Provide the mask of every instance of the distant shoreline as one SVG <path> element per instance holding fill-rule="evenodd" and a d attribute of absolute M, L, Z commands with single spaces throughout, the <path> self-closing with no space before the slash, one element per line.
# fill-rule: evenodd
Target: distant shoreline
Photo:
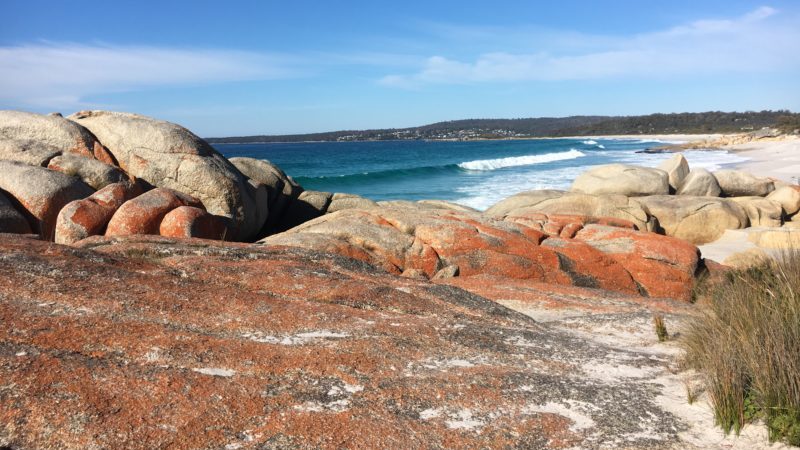
<path fill-rule="evenodd" d="M 450 141 L 524 140 L 532 139 L 586 138 L 612 136 L 624 136 L 628 138 L 643 138 L 647 136 L 688 136 L 692 140 L 698 135 L 747 133 L 769 128 L 779 129 L 788 132 L 800 128 L 800 114 L 785 110 L 735 112 L 712 111 L 689 113 L 662 113 L 628 116 L 593 116 L 539 117 L 503 119 L 465 119 L 445 121 L 410 127 L 328 131 L 286 134 L 257 134 L 206 138 L 209 143 L 240 143 L 339 142 L 411 140 Z"/>
<path fill-rule="evenodd" d="M 715 139 L 724 136 L 725 134 L 633 134 L 631 135 L 595 135 L 573 136 L 542 136 L 520 137 L 492 138 L 457 139 L 393 139 L 371 140 L 352 140 L 348 141 L 328 140 L 288 141 L 231 142 L 218 142 L 210 141 L 210 145 L 250 145 L 273 144 L 297 144 L 320 143 L 349 143 L 372 142 L 412 142 L 416 141 L 425 142 L 475 142 L 498 141 L 544 140 L 570 139 L 575 140 L 604 139 L 625 139 L 636 140 L 653 139 L 673 141 L 684 143 L 698 140 Z"/>

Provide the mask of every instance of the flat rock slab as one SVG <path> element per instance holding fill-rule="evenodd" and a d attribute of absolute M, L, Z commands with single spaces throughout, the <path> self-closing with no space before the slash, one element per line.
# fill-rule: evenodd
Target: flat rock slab
<path fill-rule="evenodd" d="M 351 259 L 308 250 L 143 236 L 121 238 L 91 237 L 76 248 L 0 234 L 0 417 L 0 445 L 15 448 L 584 448 L 689 448 L 679 436 L 691 426 L 661 405 L 658 375 L 665 372 L 665 358 L 584 337 L 602 320 L 588 328 L 564 318 L 554 327 L 456 287 L 397 277 Z M 647 323 L 650 312 L 625 301 L 617 319 L 604 314 L 605 320 L 630 325 L 630 313 Z M 582 290 L 583 295 L 605 297 L 604 290 Z"/>

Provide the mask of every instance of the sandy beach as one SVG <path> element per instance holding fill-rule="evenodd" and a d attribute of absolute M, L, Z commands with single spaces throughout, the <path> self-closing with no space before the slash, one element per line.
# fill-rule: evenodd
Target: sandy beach
<path fill-rule="evenodd" d="M 724 148 L 750 159 L 738 165 L 737 168 L 762 176 L 770 177 L 798 185 L 798 177 L 800 177 L 800 135 L 783 140 L 765 141 L 756 141 Z"/>
<path fill-rule="evenodd" d="M 795 184 L 800 184 L 800 136 L 782 136 L 778 138 L 771 138 L 754 140 L 744 143 L 724 145 L 718 142 L 737 137 L 737 135 L 707 134 L 676 134 L 674 135 L 616 135 L 571 137 L 575 139 L 648 139 L 679 143 L 690 143 L 709 142 L 709 149 L 717 149 L 726 150 L 748 159 L 749 160 L 738 164 L 734 167 L 760 176 L 773 178 Z"/>
<path fill-rule="evenodd" d="M 758 176 L 769 177 L 795 184 L 800 184 L 800 136 L 782 136 L 778 138 L 771 138 L 754 140 L 744 143 L 724 145 L 719 142 L 736 137 L 738 135 L 708 134 L 669 134 L 667 135 L 627 135 L 577 136 L 569 138 L 576 139 L 623 139 L 658 140 L 667 142 L 684 144 L 705 142 L 709 143 L 708 149 L 725 150 L 749 159 L 744 162 L 735 165 L 735 168 L 750 172 Z"/>

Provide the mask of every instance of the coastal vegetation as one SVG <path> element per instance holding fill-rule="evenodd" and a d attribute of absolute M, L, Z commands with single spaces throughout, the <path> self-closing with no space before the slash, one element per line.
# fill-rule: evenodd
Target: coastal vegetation
<path fill-rule="evenodd" d="M 206 140 L 211 143 L 250 143 L 273 142 L 334 141 L 401 140 L 434 139 L 490 139 L 606 135 L 671 134 L 741 133 L 768 127 L 777 127 L 788 133 L 800 128 L 800 114 L 784 110 L 773 111 L 724 112 L 716 111 L 692 113 L 655 114 L 636 116 L 575 116 L 556 118 L 480 119 L 455 120 L 408 128 L 364 130 L 348 130 L 318 133 L 287 135 L 266 135 L 212 138 Z"/>
<path fill-rule="evenodd" d="M 684 342 L 688 365 L 703 373 L 718 424 L 728 433 L 732 430 L 738 434 L 744 424 L 761 418 L 768 427 L 770 440 L 782 440 L 800 446 L 800 332 L 800 252 L 794 251 L 768 263 L 746 269 L 728 272 L 721 280 L 707 282 L 699 287 L 698 303 L 703 309 L 703 313 L 691 323 Z"/>
<path fill-rule="evenodd" d="M 791 114 L 787 113 L 778 117 L 776 127 L 780 130 L 785 133 L 792 133 L 796 134 L 800 133 L 800 114 Z"/>

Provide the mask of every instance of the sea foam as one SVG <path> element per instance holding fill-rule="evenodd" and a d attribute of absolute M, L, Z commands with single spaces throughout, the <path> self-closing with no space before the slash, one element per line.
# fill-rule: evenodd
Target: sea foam
<path fill-rule="evenodd" d="M 565 160 L 573 159 L 585 156 L 585 154 L 575 149 L 570 149 L 569 151 L 536 155 L 531 155 L 484 160 L 478 160 L 461 163 L 457 166 L 463 169 L 477 171 L 487 171 L 510 167 L 530 165 Z"/>

